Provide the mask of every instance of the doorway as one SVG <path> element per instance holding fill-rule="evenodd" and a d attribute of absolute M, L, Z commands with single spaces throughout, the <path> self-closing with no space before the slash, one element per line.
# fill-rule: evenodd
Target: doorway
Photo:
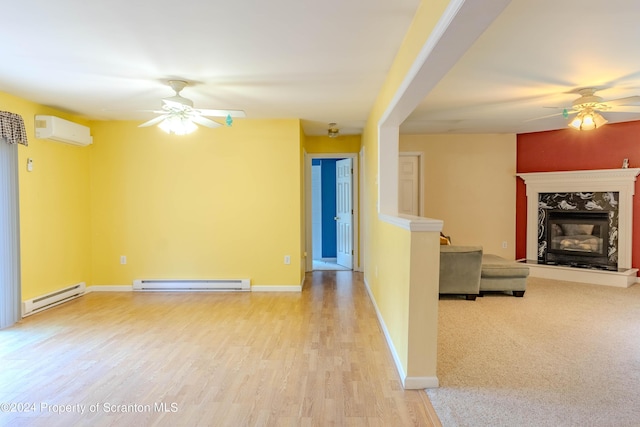
<path fill-rule="evenodd" d="M 424 206 L 422 192 L 423 173 L 422 158 L 422 153 L 410 152 L 399 152 L 398 179 L 398 213 L 401 214 L 415 216 L 424 216 Z"/>
<path fill-rule="evenodd" d="M 357 225 L 358 221 L 357 206 L 354 202 L 357 198 L 357 153 L 334 154 L 305 154 L 306 160 L 305 164 L 307 228 L 306 260 L 306 271 L 321 270 L 358 270 L 357 246 L 353 243 L 357 241 Z"/>

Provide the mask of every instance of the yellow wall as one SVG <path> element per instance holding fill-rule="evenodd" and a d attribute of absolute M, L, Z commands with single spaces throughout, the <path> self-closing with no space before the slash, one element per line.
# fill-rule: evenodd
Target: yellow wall
<path fill-rule="evenodd" d="M 485 252 L 499 255 L 511 259 L 515 258 L 516 134 L 485 134 L 481 135 L 400 135 L 400 151 L 424 152 L 424 195 L 425 216 L 444 220 L 444 233 L 450 235 L 454 244 L 465 245 L 482 245 Z M 502 242 L 507 242 L 507 248 L 502 247 Z"/>
<path fill-rule="evenodd" d="M 0 93 L 0 109 L 21 115 L 25 123 L 29 144 L 27 148 L 20 144 L 18 152 L 19 162 L 20 238 L 22 294 L 23 301 L 80 282 L 91 282 L 90 256 L 89 157 L 92 147 L 79 147 L 47 140 L 36 139 L 34 131 L 34 115 L 39 114 L 49 114 L 84 123 L 82 119 L 5 93 Z M 27 158 L 33 159 L 33 172 L 28 172 L 26 168 Z"/>
<path fill-rule="evenodd" d="M 250 278 L 253 285 L 300 285 L 301 281 L 301 172 L 301 145 L 298 119 L 277 120 L 236 120 L 231 128 L 199 128 L 194 134 L 183 136 L 167 135 L 156 127 L 138 128 L 136 122 L 92 122 L 94 144 L 91 158 L 92 268 L 94 285 L 131 285 L 134 279 L 157 278 Z M 291 265 L 284 265 L 284 255 L 291 256 Z M 121 255 L 127 256 L 127 265 L 120 265 Z"/>
<path fill-rule="evenodd" d="M 19 148 L 20 178 L 22 297 L 28 299 L 83 281 L 90 285 L 131 285 L 136 278 L 250 278 L 254 286 L 298 286 L 304 278 L 305 217 L 304 172 L 304 149 L 306 142 L 298 119 L 266 120 L 237 120 L 232 128 L 199 129 L 192 135 L 180 137 L 166 135 L 156 127 L 138 128 L 138 122 L 113 122 L 91 121 L 0 92 L 2 109 L 19 114 L 25 119 L 30 145 Z M 35 114 L 51 114 L 90 126 L 95 143 L 88 147 L 79 147 L 47 140 L 35 139 L 33 122 Z M 358 136 L 338 138 L 341 143 L 348 141 L 349 149 L 356 151 L 360 141 Z M 311 145 L 330 151 L 334 149 L 329 142 L 316 139 Z M 34 172 L 26 172 L 26 158 L 34 159 Z M 291 256 L 291 265 L 284 265 L 284 255 Z M 119 264 L 122 255 L 127 257 L 126 265 Z"/>
<path fill-rule="evenodd" d="M 376 303 L 384 318 L 384 322 L 391 337 L 398 355 L 406 372 L 408 356 L 410 289 L 411 232 L 381 221 L 379 225 L 380 243 L 386 246 L 385 254 L 376 264 L 371 275 L 374 280 L 368 280 L 371 291 L 375 297 Z"/>
<path fill-rule="evenodd" d="M 422 47 L 448 4 L 447 0 L 423 0 L 417 11 L 412 24 L 396 57 L 382 89 L 378 95 L 365 127 L 362 138 L 365 155 L 365 162 L 364 166 L 366 187 L 364 196 L 363 217 L 365 221 L 363 229 L 365 253 L 364 264 L 365 279 L 372 292 L 379 310 L 404 369 L 407 373 L 409 361 L 413 359 L 410 354 L 411 349 L 409 344 L 410 330 L 408 315 L 399 314 L 407 310 L 410 284 L 410 263 L 404 262 L 397 258 L 396 250 L 409 246 L 406 234 L 403 230 L 398 230 L 378 219 L 377 205 L 378 197 L 378 123 L 404 79 Z M 425 345 L 432 354 L 435 350 L 436 343 L 434 341 Z"/>
<path fill-rule="evenodd" d="M 342 135 L 335 138 L 330 138 L 327 136 L 307 136 L 305 139 L 305 149 L 308 153 L 312 153 L 316 154 L 321 153 L 358 153 L 361 145 L 361 135 Z"/>
<path fill-rule="evenodd" d="M 138 128 L 138 122 L 113 122 L 89 121 L 8 94 L 0 93 L 1 109 L 22 115 L 25 121 L 30 146 L 19 146 L 20 207 L 22 299 L 26 300 L 83 281 L 90 285 L 131 285 L 136 278 L 250 278 L 255 286 L 299 286 L 304 278 L 304 209 L 303 136 L 298 119 L 266 120 L 236 120 L 232 128 L 200 128 L 193 135 L 179 137 L 167 135 L 156 127 Z M 35 114 L 51 114 L 90 126 L 94 140 L 93 146 L 81 147 L 34 138 L 34 118 Z M 33 159 L 34 172 L 26 171 L 27 158 Z M 291 256 L 291 265 L 284 265 L 284 255 Z M 120 265 L 121 255 L 127 256 L 127 265 Z"/>

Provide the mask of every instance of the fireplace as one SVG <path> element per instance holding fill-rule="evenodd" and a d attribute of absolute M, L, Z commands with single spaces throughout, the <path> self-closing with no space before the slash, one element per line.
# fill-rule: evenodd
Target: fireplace
<path fill-rule="evenodd" d="M 539 193 L 538 250 L 538 262 L 551 265 L 561 265 L 573 267 L 618 270 L 618 210 L 619 192 L 572 192 L 570 193 Z"/>
<path fill-rule="evenodd" d="M 612 286 L 628 287 L 637 281 L 638 268 L 632 267 L 633 201 L 636 184 L 636 178 L 640 173 L 640 168 L 520 173 L 517 175 L 525 182 L 527 200 L 526 223 L 526 260 L 521 260 L 530 266 L 530 276 Z M 565 246 L 573 245 L 573 251 L 566 250 L 560 255 L 580 256 L 579 261 L 563 259 L 562 264 L 547 264 L 547 259 L 556 256 L 555 248 L 549 251 L 547 219 L 551 211 L 563 211 L 570 215 L 577 212 L 599 212 L 590 221 L 606 212 L 608 216 L 608 237 L 606 246 L 607 268 L 574 268 L 581 266 L 585 261 L 604 256 L 605 234 L 603 223 L 597 230 L 595 222 L 591 234 L 602 240 L 602 250 L 597 249 L 586 252 L 587 245 L 582 247 L 582 252 L 575 250 L 581 243 L 573 241 L 565 240 Z M 558 219 L 566 224 L 585 225 L 580 219 Z M 561 235 L 552 231 L 551 236 L 559 237 Z M 603 265 L 604 258 L 600 258 L 599 265 Z"/>
<path fill-rule="evenodd" d="M 614 216 L 614 211 L 578 211 L 548 210 L 545 214 L 545 232 L 544 243 L 546 250 L 544 263 L 552 265 L 563 265 L 582 268 L 617 269 L 617 263 L 609 262 L 609 219 Z"/>

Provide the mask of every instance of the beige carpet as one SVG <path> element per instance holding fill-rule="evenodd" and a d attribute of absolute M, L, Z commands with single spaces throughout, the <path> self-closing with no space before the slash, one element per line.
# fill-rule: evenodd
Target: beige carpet
<path fill-rule="evenodd" d="M 439 300 L 438 376 L 442 387 L 426 391 L 444 427 L 465 426 L 640 426 L 640 285 L 620 288 L 529 278 L 524 299 L 500 294 L 491 294 L 473 301 L 452 298 Z"/>

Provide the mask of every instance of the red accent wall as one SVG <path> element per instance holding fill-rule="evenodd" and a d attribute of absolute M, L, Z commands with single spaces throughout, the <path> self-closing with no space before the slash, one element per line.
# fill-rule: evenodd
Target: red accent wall
<path fill-rule="evenodd" d="M 607 169 L 621 168 L 624 158 L 629 158 L 629 168 L 640 168 L 640 121 L 634 121 L 607 125 L 591 131 L 579 131 L 568 128 L 560 130 L 517 135 L 517 173 L 538 172 Z M 518 178 L 516 189 L 516 259 L 526 258 L 526 189 L 523 180 Z M 633 231 L 632 268 L 640 268 L 640 182 L 636 181 L 633 203 Z"/>

